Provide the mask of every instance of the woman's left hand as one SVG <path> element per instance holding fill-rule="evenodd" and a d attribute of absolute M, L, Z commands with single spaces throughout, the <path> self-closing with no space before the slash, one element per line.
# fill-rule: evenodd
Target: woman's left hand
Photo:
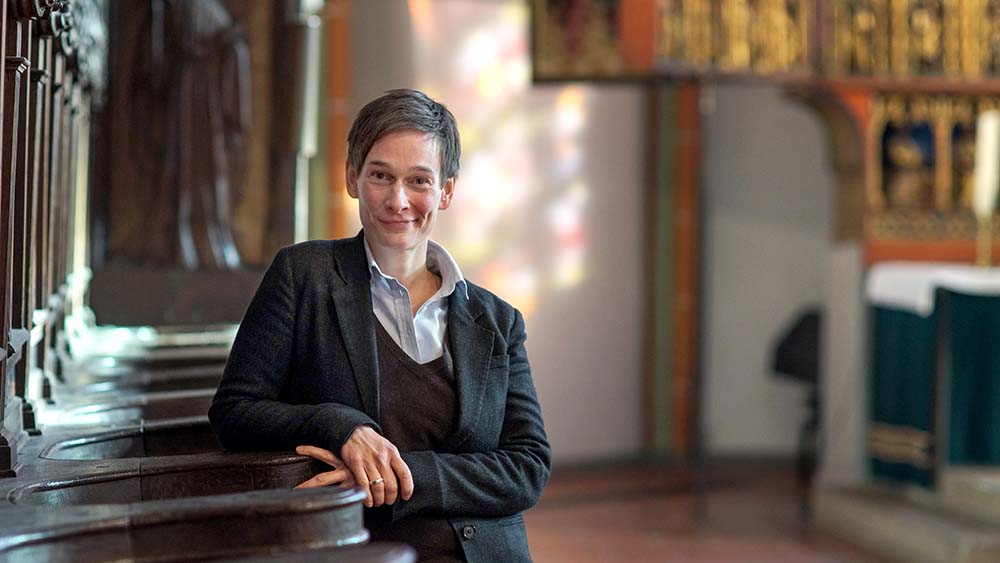
<path fill-rule="evenodd" d="M 296 486 L 295 489 L 320 487 L 338 485 L 351 489 L 357 485 L 352 471 L 334 454 L 328 450 L 313 446 L 303 445 L 296 448 L 297 454 L 314 458 L 334 467 L 334 471 L 319 473 L 312 478 Z"/>

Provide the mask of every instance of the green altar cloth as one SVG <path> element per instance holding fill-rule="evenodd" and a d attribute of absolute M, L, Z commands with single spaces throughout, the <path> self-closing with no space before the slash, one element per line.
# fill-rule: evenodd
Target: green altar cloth
<path fill-rule="evenodd" d="M 966 295 L 949 291 L 947 295 L 949 317 L 948 324 L 950 379 L 948 450 L 948 462 L 955 465 L 1000 465 L 1000 296 Z"/>
<path fill-rule="evenodd" d="M 1000 272 L 957 265 L 890 263 L 876 265 L 869 274 L 867 289 L 871 323 L 869 459 L 873 477 L 933 487 L 937 471 L 944 465 L 1000 466 Z"/>
<path fill-rule="evenodd" d="M 936 369 L 936 331 L 937 317 L 934 313 L 928 317 L 892 308 L 872 307 L 871 315 L 875 344 L 872 348 L 871 407 L 871 420 L 869 440 L 873 476 L 900 481 L 910 481 L 926 486 L 933 484 L 933 454 L 934 396 Z"/>

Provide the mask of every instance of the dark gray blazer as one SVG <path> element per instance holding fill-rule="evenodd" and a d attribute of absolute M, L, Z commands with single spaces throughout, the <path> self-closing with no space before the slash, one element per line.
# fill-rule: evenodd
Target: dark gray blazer
<path fill-rule="evenodd" d="M 358 424 L 379 426 L 378 367 L 368 265 L 361 234 L 351 239 L 307 242 L 280 249 L 243 318 L 209 415 L 214 430 L 225 448 L 248 450 L 283 450 L 307 443 L 337 452 Z M 457 290 L 450 296 L 447 330 L 457 383 L 457 426 L 440 450 L 401 453 L 414 477 L 415 491 L 410 501 L 398 501 L 390 508 L 392 521 L 416 514 L 447 516 L 461 539 L 468 561 L 530 561 L 522 512 L 536 503 L 549 476 L 551 456 L 525 350 L 524 321 L 517 310 L 488 291 L 469 283 L 468 299 Z M 413 397 L 415 409 L 420 407 L 420 397 Z"/>

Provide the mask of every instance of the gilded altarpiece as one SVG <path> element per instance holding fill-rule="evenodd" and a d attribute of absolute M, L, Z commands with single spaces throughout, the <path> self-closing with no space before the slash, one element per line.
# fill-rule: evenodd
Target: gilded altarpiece
<path fill-rule="evenodd" d="M 869 263 L 886 259 L 973 260 L 976 229 L 970 206 L 976 116 L 996 104 L 1000 91 L 1000 0 L 656 0 L 652 29 L 644 46 L 624 32 L 627 22 L 643 21 L 636 6 L 649 3 L 608 0 L 538 0 L 534 2 L 536 79 L 551 80 L 589 78 L 579 67 L 557 65 L 552 45 L 593 44 L 593 60 L 604 60 L 598 78 L 707 80 L 764 79 L 780 85 L 820 112 L 838 146 L 831 147 L 838 163 L 838 197 L 864 202 L 864 208 L 838 201 L 840 213 L 847 209 L 851 217 L 838 217 L 838 238 L 864 238 Z M 652 65 L 645 70 L 626 64 L 625 53 L 644 49 L 652 54 Z"/>
<path fill-rule="evenodd" d="M 880 243 L 886 241 L 936 241 L 942 243 L 959 243 L 976 237 L 976 222 L 972 209 L 976 116 L 983 111 L 997 108 L 1000 98 L 990 96 L 920 95 L 879 95 L 874 99 L 866 143 L 869 148 L 866 184 L 867 221 L 866 236 L 872 243 L 872 251 L 881 252 Z"/>
<path fill-rule="evenodd" d="M 716 73 L 805 74 L 809 71 L 809 38 L 815 3 L 803 0 L 659 0 L 660 21 L 655 48 L 657 64 L 663 69 L 676 72 L 695 71 L 712 71 Z"/>

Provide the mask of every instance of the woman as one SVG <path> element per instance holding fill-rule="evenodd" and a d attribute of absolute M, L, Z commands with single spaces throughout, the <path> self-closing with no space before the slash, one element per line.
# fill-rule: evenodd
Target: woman
<path fill-rule="evenodd" d="M 363 107 L 350 130 L 347 181 L 349 195 L 357 199 L 363 231 L 353 239 L 308 242 L 281 249 L 269 268 L 241 324 L 209 416 L 222 445 L 234 449 L 292 449 L 323 461 L 335 468 L 299 485 L 303 487 L 333 485 L 361 487 L 367 494 L 366 522 L 374 539 L 410 542 L 425 561 L 531 561 L 521 512 L 535 504 L 549 476 L 550 453 L 524 347 L 524 324 L 521 313 L 489 292 L 463 279 L 459 268 L 444 248 L 429 240 L 437 215 L 451 205 L 459 167 L 460 145 L 456 121 L 444 106 L 413 90 L 393 90 Z"/>

